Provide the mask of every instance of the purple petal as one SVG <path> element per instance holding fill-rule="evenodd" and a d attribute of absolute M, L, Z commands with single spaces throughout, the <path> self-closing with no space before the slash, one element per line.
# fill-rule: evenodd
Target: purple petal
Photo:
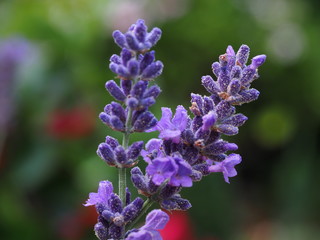
<path fill-rule="evenodd" d="M 133 59 L 129 61 L 128 64 L 128 70 L 131 77 L 131 78 L 135 78 L 139 73 L 139 62 L 138 64 L 137 60 Z"/>
<path fill-rule="evenodd" d="M 122 121 L 124 122 L 126 119 L 126 115 L 125 111 L 122 106 L 122 105 L 116 102 L 111 102 L 110 106 L 111 105 L 112 106 L 111 109 L 112 114 L 116 116 Z"/>
<path fill-rule="evenodd" d="M 230 45 L 228 46 L 226 51 L 227 55 L 231 56 L 235 56 L 235 52 L 232 46 Z"/>
<path fill-rule="evenodd" d="M 119 145 L 119 146 L 116 147 L 114 151 L 116 157 L 116 161 L 120 164 L 125 164 L 127 161 L 127 156 L 125 151 L 123 147 Z"/>
<path fill-rule="evenodd" d="M 234 167 L 236 165 L 240 163 L 241 161 L 241 156 L 237 154 L 231 154 L 221 162 L 217 162 L 216 164 L 209 167 L 209 171 L 212 172 L 222 172 L 224 176 L 225 181 L 228 183 L 230 183 L 229 181 L 229 177 L 233 177 L 237 175 L 237 173 Z"/>
<path fill-rule="evenodd" d="M 227 89 L 227 91 L 229 95 L 233 95 L 237 94 L 240 90 L 241 88 L 241 84 L 239 80 L 237 79 L 233 79 L 230 83 Z"/>
<path fill-rule="evenodd" d="M 147 34 L 147 26 L 145 24 L 144 20 L 140 19 L 138 20 L 137 20 L 135 28 L 135 35 L 136 39 L 140 42 L 144 42 Z"/>
<path fill-rule="evenodd" d="M 222 120 L 227 117 L 231 116 L 234 113 L 235 109 L 229 102 L 225 101 L 221 101 L 221 102 L 217 104 L 216 108 L 216 112 L 219 119 Z"/>
<path fill-rule="evenodd" d="M 107 135 L 105 142 L 113 149 L 115 149 L 119 144 L 118 140 L 112 137 L 108 136 Z"/>
<path fill-rule="evenodd" d="M 163 107 L 161 108 L 162 112 L 162 116 L 160 120 L 159 120 L 157 124 L 153 129 L 152 127 L 153 132 L 155 130 L 161 131 L 160 132 L 166 129 L 172 129 L 173 126 L 171 122 L 172 114 L 171 108 Z M 148 130 L 151 131 L 151 130 L 152 129 Z"/>
<path fill-rule="evenodd" d="M 137 119 L 134 123 L 133 128 L 136 132 L 141 132 L 146 131 L 150 132 L 150 128 L 152 128 L 154 123 L 155 125 L 157 121 L 152 113 L 148 111 L 145 112 L 141 113 Z"/>
<path fill-rule="evenodd" d="M 212 98 L 208 97 L 205 96 L 203 99 L 204 103 L 203 104 L 204 113 L 206 114 L 211 111 L 214 110 L 214 105 L 215 107 L 214 100 L 213 102 Z"/>
<path fill-rule="evenodd" d="M 218 162 L 216 164 L 209 167 L 209 171 L 212 172 L 222 172 L 222 163 Z"/>
<path fill-rule="evenodd" d="M 141 78 L 144 79 L 152 79 L 157 77 L 162 73 L 163 67 L 164 66 L 162 62 L 161 61 L 157 61 L 150 64 L 150 65 L 146 67 L 141 75 Z"/>
<path fill-rule="evenodd" d="M 116 81 L 111 80 L 107 82 L 105 86 L 108 91 L 116 100 L 120 101 L 124 101 L 126 97 L 122 90 L 115 82 Z"/>
<path fill-rule="evenodd" d="M 142 231 L 132 232 L 124 239 L 127 240 L 154 240 L 152 233 L 148 232 L 150 231 L 146 231 L 140 230 Z"/>
<path fill-rule="evenodd" d="M 84 206 L 88 206 L 100 204 L 107 204 L 108 201 L 113 191 L 113 187 L 111 182 L 107 181 L 100 181 L 98 191 L 97 193 L 91 193 L 89 194 L 89 198 L 85 204 L 84 205 Z"/>
<path fill-rule="evenodd" d="M 203 116 L 202 120 L 203 118 L 203 122 L 202 129 L 204 130 L 208 130 L 216 123 L 217 117 L 218 117 L 216 112 L 214 111 L 210 111 L 209 113 L 204 116 Z"/>
<path fill-rule="evenodd" d="M 252 59 L 252 61 L 251 66 L 256 69 L 257 68 L 261 66 L 265 61 L 266 59 L 266 55 L 259 55 L 255 57 Z"/>
<path fill-rule="evenodd" d="M 242 160 L 240 155 L 238 154 L 231 154 L 222 162 L 224 162 L 224 166 L 227 171 L 228 177 L 233 177 L 237 175 L 237 173 L 234 167 L 236 165 L 240 163 L 241 163 Z"/>
<path fill-rule="evenodd" d="M 232 136 L 238 134 L 238 127 L 232 126 L 234 125 L 226 124 L 220 124 L 216 126 L 216 127 L 219 132 L 224 134 L 228 136 Z"/>
<path fill-rule="evenodd" d="M 223 121 L 223 124 L 230 124 L 237 127 L 242 126 L 248 119 L 245 115 L 241 114 L 235 114 L 228 118 Z"/>
<path fill-rule="evenodd" d="M 154 150 L 155 150 L 159 151 L 163 141 L 160 139 L 154 139 L 156 138 L 149 140 L 146 144 L 146 148 L 148 152 L 150 152 Z"/>
<path fill-rule="evenodd" d="M 114 54 L 110 57 L 110 61 L 116 64 L 117 65 L 121 64 L 122 63 L 121 59 L 118 55 Z"/>
<path fill-rule="evenodd" d="M 206 89 L 206 90 L 212 94 L 220 92 L 220 89 L 216 82 L 213 80 L 211 76 L 207 75 L 208 76 L 203 76 L 202 79 L 202 84 Z"/>
<path fill-rule="evenodd" d="M 135 142 L 128 148 L 127 153 L 128 159 L 136 160 L 140 154 L 141 151 L 143 146 L 143 141 L 137 141 L 139 142 Z"/>
<path fill-rule="evenodd" d="M 127 66 L 128 61 L 133 57 L 132 52 L 125 48 L 123 48 L 121 52 L 121 56 L 122 64 L 125 66 Z"/>
<path fill-rule="evenodd" d="M 241 45 L 241 46 L 238 51 L 236 55 L 237 64 L 241 65 L 239 66 L 244 66 L 246 64 L 249 57 L 250 49 L 247 45 Z"/>
<path fill-rule="evenodd" d="M 125 95 L 129 95 L 129 94 L 131 90 L 132 84 L 132 80 L 122 80 L 121 78 L 121 87 L 123 91 L 125 94 Z"/>
<path fill-rule="evenodd" d="M 97 222 L 99 223 L 95 224 L 94 228 L 95 234 L 98 238 L 98 239 L 103 240 L 108 240 L 108 229 L 104 227 L 102 223 L 101 222 Z"/>
<path fill-rule="evenodd" d="M 250 66 L 249 66 L 245 68 L 242 72 L 241 84 L 244 86 L 248 86 L 254 79 L 254 77 L 256 73 L 256 69 L 255 69 Z"/>
<path fill-rule="evenodd" d="M 174 130 L 167 129 L 163 130 L 159 135 L 159 138 L 166 140 L 173 139 L 171 140 L 175 143 L 179 143 L 180 142 L 180 138 L 181 132 L 180 130 Z"/>
<path fill-rule="evenodd" d="M 242 71 L 241 67 L 236 65 L 236 66 L 233 67 L 231 71 L 230 76 L 231 79 L 236 78 L 240 78 L 241 72 Z"/>
<path fill-rule="evenodd" d="M 125 47 L 126 43 L 126 40 L 124 34 L 122 34 L 119 30 L 115 30 L 117 31 L 114 31 L 112 35 L 116 44 L 122 48 Z"/>
<path fill-rule="evenodd" d="M 115 162 L 115 158 L 113 150 L 109 145 L 105 143 L 101 143 L 98 147 L 97 153 L 100 158 L 105 161 L 109 164 L 114 164 Z"/>
<path fill-rule="evenodd" d="M 224 92 L 226 92 L 231 79 L 230 80 L 229 71 L 228 72 L 227 68 L 221 68 L 218 79 L 217 81 L 219 85 L 221 90 Z"/>
<path fill-rule="evenodd" d="M 131 91 L 132 96 L 136 97 L 138 99 L 142 98 L 142 97 L 146 90 L 148 85 L 148 82 L 140 80 L 140 81 L 137 82 L 133 87 Z"/>
<path fill-rule="evenodd" d="M 209 145 L 208 145 L 204 148 L 204 152 L 207 154 L 212 155 L 216 155 L 224 153 L 227 151 L 233 151 L 238 149 L 237 145 L 233 143 L 229 143 L 221 140 L 216 142 L 215 142 Z"/>
<path fill-rule="evenodd" d="M 155 59 L 155 51 L 149 51 L 151 52 L 147 52 L 143 57 L 140 63 L 140 72 L 143 72 L 147 66 L 148 67 Z"/>
<path fill-rule="evenodd" d="M 185 129 L 187 125 L 188 120 L 188 116 L 187 111 L 183 106 L 179 105 L 176 109 L 176 112 L 172 120 L 173 125 L 178 129 L 181 131 L 185 130 Z"/>
<path fill-rule="evenodd" d="M 161 90 L 159 86 L 155 85 L 152 86 L 148 89 L 146 91 L 143 97 L 145 98 L 150 97 L 157 98 L 161 92 Z"/>
<path fill-rule="evenodd" d="M 160 210 L 153 210 L 147 215 L 146 220 L 146 224 L 140 229 L 146 229 L 159 230 L 163 229 L 169 220 L 169 215 L 164 212 Z"/>
<path fill-rule="evenodd" d="M 221 67 L 219 62 L 214 62 L 212 65 L 212 70 L 216 77 L 218 78 L 219 76 L 220 71 Z"/>
<path fill-rule="evenodd" d="M 128 32 L 125 35 L 125 37 L 127 44 L 129 47 L 131 49 L 135 51 L 136 51 L 140 50 L 138 41 L 137 40 L 133 35 L 132 33 Z"/>
<path fill-rule="evenodd" d="M 160 185 L 166 179 L 168 179 L 172 177 L 177 172 L 178 168 L 178 167 L 173 159 L 169 157 L 166 158 L 157 158 L 152 161 L 152 163 L 147 166 L 146 171 L 150 176 L 154 176 L 153 177 L 152 179 L 155 184 Z"/>
<path fill-rule="evenodd" d="M 147 37 L 147 41 L 148 41 L 153 45 L 155 45 L 161 37 L 162 32 L 161 29 L 157 28 L 153 28 L 151 32 L 149 33 Z"/>
<path fill-rule="evenodd" d="M 255 100 L 259 98 L 260 93 L 259 91 L 253 88 L 252 89 L 244 90 L 239 93 L 240 97 L 240 98 L 236 100 L 236 103 L 240 105 L 240 104 L 247 103 L 248 103 Z"/>
<path fill-rule="evenodd" d="M 139 167 L 136 167 L 131 170 L 131 179 L 133 184 L 136 188 L 145 192 L 147 192 L 148 188 L 148 184 L 146 179 L 142 172 L 141 171 Z"/>
<path fill-rule="evenodd" d="M 120 131 L 124 131 L 124 124 L 120 119 L 119 117 L 115 116 L 111 116 L 110 119 L 110 127 L 115 130 Z"/>

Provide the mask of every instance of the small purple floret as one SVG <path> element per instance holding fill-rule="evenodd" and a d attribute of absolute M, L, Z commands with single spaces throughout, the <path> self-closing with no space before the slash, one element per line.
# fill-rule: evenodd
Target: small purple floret
<path fill-rule="evenodd" d="M 158 230 L 162 230 L 165 226 L 169 220 L 169 215 L 164 212 L 160 210 L 152 210 L 147 216 L 145 225 L 135 231 L 133 231 L 127 236 L 126 240 L 162 240 L 162 238 Z"/>
<path fill-rule="evenodd" d="M 101 204 L 106 205 L 108 202 L 109 198 L 110 198 L 113 191 L 113 187 L 111 182 L 109 181 L 101 181 L 99 184 L 98 192 L 96 193 L 91 193 L 89 194 L 89 198 L 85 204 L 84 205 L 84 206 L 88 206 Z"/>
<path fill-rule="evenodd" d="M 226 159 L 221 162 L 216 162 L 215 165 L 210 166 L 209 169 L 210 172 L 222 172 L 225 180 L 227 183 L 231 183 L 229 181 L 229 177 L 233 177 L 237 175 L 237 173 L 234 167 L 241 162 L 241 156 L 237 154 L 230 154 Z"/>
<path fill-rule="evenodd" d="M 167 108 L 163 107 L 162 110 L 162 117 L 155 127 L 149 130 L 150 131 L 159 131 L 160 133 L 159 138 L 167 140 L 170 139 L 175 143 L 179 143 L 180 141 L 180 136 L 182 132 L 186 128 L 188 120 L 188 117 L 186 109 L 182 106 L 180 105 L 176 108 L 176 112 L 173 118 L 172 117 L 172 112 L 170 108 Z"/>

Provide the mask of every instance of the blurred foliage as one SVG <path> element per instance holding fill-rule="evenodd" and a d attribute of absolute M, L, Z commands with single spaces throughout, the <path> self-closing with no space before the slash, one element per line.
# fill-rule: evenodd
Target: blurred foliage
<path fill-rule="evenodd" d="M 319 239 L 320 209 L 320 193 L 318 189 L 320 159 L 320 70 L 317 58 L 320 54 L 320 21 L 318 11 L 319 1 L 285 0 L 220 0 L 180 1 L 185 11 L 167 19 L 149 16 L 147 23 L 150 27 L 156 25 L 162 28 L 163 36 L 155 48 L 157 58 L 165 64 L 164 74 L 157 81 L 163 91 L 152 110 L 159 118 L 161 105 L 175 108 L 179 103 L 188 108 L 190 92 L 206 94 L 200 82 L 201 76 L 211 74 L 211 63 L 217 60 L 229 44 L 237 48 L 244 43 L 251 47 L 252 56 L 264 53 L 268 55 L 267 63 L 260 69 L 261 78 L 253 85 L 262 93 L 259 100 L 238 109 L 250 118 L 237 136 L 228 139 L 239 144 L 239 152 L 243 157 L 243 162 L 238 169 L 239 175 L 227 185 L 219 174 L 208 177 L 183 193 L 193 204 L 190 214 L 198 236 L 219 239 L 279 240 L 292 239 Z M 13 83 L 15 87 L 13 107 L 15 111 L 8 127 L 1 129 L 0 150 L 0 238 L 6 240 L 25 239 L 93 239 L 92 228 L 95 222 L 95 214 L 82 206 L 89 192 L 96 191 L 98 181 L 104 179 L 116 181 L 116 170 L 105 166 L 95 154 L 97 145 L 108 135 L 121 138 L 120 134 L 113 133 L 98 120 L 98 114 L 111 99 L 104 87 L 104 82 L 115 77 L 108 69 L 108 57 L 120 51 L 111 38 L 114 23 L 108 14 L 123 14 L 136 8 L 121 9 L 116 11 L 112 8 L 125 1 L 87 0 L 1 0 L 0 5 L 0 41 L 16 36 L 25 38 L 34 46 L 34 52 L 19 69 Z M 134 135 L 132 140 L 155 138 L 158 133 Z M 140 10 L 151 11 L 152 4 L 136 0 Z M 163 1 L 168 10 L 175 1 Z M 133 11 L 130 16 L 142 17 Z"/>

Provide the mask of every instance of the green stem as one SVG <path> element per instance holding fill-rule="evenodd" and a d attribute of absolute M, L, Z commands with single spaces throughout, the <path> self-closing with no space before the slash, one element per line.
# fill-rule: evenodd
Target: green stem
<path fill-rule="evenodd" d="M 119 196 L 122 202 L 123 207 L 125 207 L 126 203 L 126 185 L 127 187 L 126 178 L 126 169 L 125 167 L 122 167 L 118 168 L 118 182 L 119 192 Z M 131 131 L 132 111 L 132 110 L 133 109 L 129 108 L 125 125 L 125 131 L 123 135 L 123 138 L 122 145 L 125 150 L 128 148 Z"/>
<path fill-rule="evenodd" d="M 125 205 L 126 197 L 126 168 L 119 168 L 118 171 L 119 190 L 119 196 L 123 204 L 123 206 Z"/>
<path fill-rule="evenodd" d="M 146 201 L 145 201 L 139 214 L 135 219 L 134 221 L 129 224 L 127 229 L 133 229 L 134 227 L 141 217 L 145 215 L 149 208 L 153 205 L 154 201 L 153 201 L 149 198 L 148 197 Z"/>
<path fill-rule="evenodd" d="M 126 198 L 126 168 L 123 167 L 121 168 L 122 167 L 118 168 L 118 172 L 119 190 L 119 196 L 123 204 L 123 206 L 125 206 Z M 132 109 L 129 108 L 126 122 L 125 127 L 125 132 L 124 132 L 122 145 L 124 149 L 127 149 L 129 144 L 130 134 L 131 127 L 132 113 Z"/>

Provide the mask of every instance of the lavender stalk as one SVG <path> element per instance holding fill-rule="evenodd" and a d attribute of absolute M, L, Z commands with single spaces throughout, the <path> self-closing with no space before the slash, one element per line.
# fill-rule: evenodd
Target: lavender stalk
<path fill-rule="evenodd" d="M 212 173 L 221 172 L 226 182 L 230 183 L 229 178 L 237 175 L 235 166 L 242 161 L 241 155 L 232 152 L 238 150 L 238 145 L 223 140 L 223 135 L 230 136 L 238 134 L 239 128 L 249 119 L 242 114 L 236 112 L 238 106 L 256 100 L 260 94 L 258 90 L 251 88 L 252 82 L 259 77 L 258 69 L 265 61 L 266 55 L 255 56 L 248 65 L 250 48 L 243 44 L 236 53 L 230 45 L 225 53 L 219 57 L 219 61 L 212 64 L 212 70 L 217 80 L 208 75 L 202 77 L 202 83 L 208 92 L 208 97 L 192 93 L 190 110 L 193 116 L 189 116 L 188 111 L 181 105 L 176 108 L 175 115 L 170 108 L 163 107 L 161 120 L 157 120 L 149 110 L 162 90 L 156 85 L 150 85 L 150 81 L 162 74 L 163 62 L 155 60 L 155 52 L 149 50 L 161 38 L 161 30 L 157 28 L 152 29 L 149 33 L 143 20 L 139 20 L 124 33 L 116 30 L 113 34 L 116 44 L 122 49 L 120 55 L 113 55 L 110 59 L 110 68 L 120 80 L 120 86 L 113 80 L 106 82 L 106 89 L 116 101 L 106 105 L 103 112 L 99 116 L 103 123 L 115 131 L 123 132 L 122 146 L 114 137 L 107 136 L 105 142 L 100 144 L 97 151 L 98 156 L 110 166 L 118 168 L 119 184 L 118 194 L 114 193 L 112 183 L 108 181 L 101 181 L 97 193 L 90 193 L 85 206 L 95 205 L 98 215 L 98 222 L 94 228 L 97 237 L 101 240 L 113 239 L 140 240 L 162 240 L 159 230 L 163 229 L 169 219 L 168 215 L 160 210 L 153 210 L 147 215 L 145 225 L 137 229 L 135 225 L 154 203 L 158 203 L 165 210 L 180 210 L 185 211 L 191 207 L 191 203 L 180 194 L 183 187 L 192 187 L 193 183 Z M 151 139 L 145 144 L 141 141 L 135 142 L 130 145 L 130 135 L 136 132 L 150 132 L 159 131 L 159 138 Z M 126 168 L 131 168 L 131 181 L 140 194 L 146 197 L 146 201 L 139 197 L 132 201 L 130 192 L 126 185 Z M 144 173 L 137 165 L 140 157 L 148 164 Z"/>

